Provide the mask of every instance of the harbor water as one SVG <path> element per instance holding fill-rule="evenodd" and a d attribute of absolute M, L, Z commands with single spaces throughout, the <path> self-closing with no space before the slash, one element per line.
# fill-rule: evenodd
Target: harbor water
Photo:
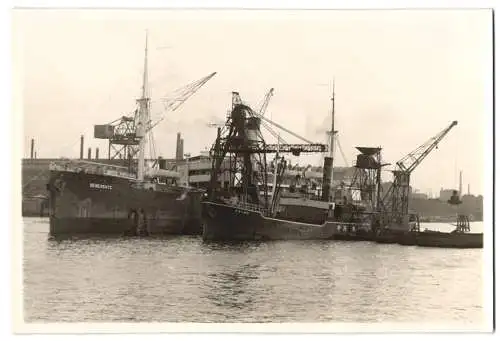
<path fill-rule="evenodd" d="M 240 243 L 205 243 L 198 237 L 175 236 L 164 238 L 77 238 L 56 241 L 48 238 L 48 220 L 43 218 L 24 218 L 23 304 L 25 322 L 358 322 L 454 323 L 461 322 L 481 325 L 486 320 L 483 311 L 483 249 L 446 249 L 380 244 L 365 242 L 320 241 L 287 241 Z M 454 227 L 449 224 L 423 224 L 424 228 L 448 231 Z M 482 231 L 482 223 L 472 223 L 471 232 Z"/>

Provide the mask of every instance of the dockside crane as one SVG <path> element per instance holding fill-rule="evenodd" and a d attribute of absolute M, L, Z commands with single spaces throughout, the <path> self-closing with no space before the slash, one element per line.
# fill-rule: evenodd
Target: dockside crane
<path fill-rule="evenodd" d="M 167 97 L 162 97 L 162 102 L 166 111 L 174 111 L 178 109 L 183 103 L 193 95 L 206 83 L 216 75 L 216 72 L 214 72 L 209 75 L 203 78 L 178 89 L 171 94 Z M 165 119 L 165 115 L 154 123 L 150 125 L 149 130 L 153 129 L 158 124 Z"/>
<path fill-rule="evenodd" d="M 94 138 L 101 139 L 105 139 L 109 140 L 108 157 L 110 159 L 122 158 L 131 160 L 138 153 L 140 137 L 136 136 L 136 132 L 139 110 L 123 116 L 107 124 L 94 126 Z M 191 83 L 174 91 L 166 97 L 160 99 L 164 107 L 165 111 L 175 111 L 202 87 L 206 83 L 216 75 L 216 71 L 209 75 Z M 145 132 L 149 132 L 161 122 L 165 119 L 166 115 L 164 115 L 154 123 L 149 117 L 148 122 Z"/>
<path fill-rule="evenodd" d="M 403 218 L 408 215 L 409 198 L 410 190 L 410 175 L 422 162 L 427 157 L 431 151 L 435 149 L 442 140 L 450 131 L 453 127 L 457 125 L 457 121 L 453 121 L 450 125 L 398 161 L 393 172 L 393 181 L 391 186 L 384 196 L 381 203 L 382 209 L 385 213 L 389 213 L 389 218 L 394 221 L 398 222 L 402 222 Z"/>

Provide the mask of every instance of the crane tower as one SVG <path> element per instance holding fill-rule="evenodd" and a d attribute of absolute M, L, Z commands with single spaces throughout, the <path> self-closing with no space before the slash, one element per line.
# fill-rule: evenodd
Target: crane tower
<path fill-rule="evenodd" d="M 94 126 L 94 138 L 101 139 L 105 139 L 109 141 L 108 154 L 108 159 L 122 159 L 131 160 L 136 156 L 139 150 L 139 145 L 141 138 L 136 134 L 138 121 L 139 110 L 135 110 L 132 114 L 126 115 L 107 124 Z M 174 111 L 178 108 L 190 97 L 195 93 L 217 73 L 214 72 L 209 75 L 176 90 L 170 95 L 161 99 L 166 111 Z M 166 117 L 164 116 L 152 124 L 151 118 L 148 118 L 148 124 L 145 131 L 150 131 Z"/>
<path fill-rule="evenodd" d="M 391 186 L 382 199 L 381 205 L 384 211 L 389 214 L 388 218 L 394 222 L 401 223 L 408 213 L 410 186 L 410 175 L 421 163 L 429 154 L 449 132 L 453 127 L 457 125 L 457 121 L 453 121 L 450 125 L 408 154 L 396 163 L 396 168 L 393 172 L 393 181 Z"/>

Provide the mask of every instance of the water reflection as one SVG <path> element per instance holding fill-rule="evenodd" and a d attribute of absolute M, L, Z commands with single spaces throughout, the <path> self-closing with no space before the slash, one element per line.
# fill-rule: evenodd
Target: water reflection
<path fill-rule="evenodd" d="M 163 235 L 141 236 L 135 236 L 113 235 L 88 234 L 68 235 L 61 235 L 53 236 L 47 233 L 47 240 L 57 243 L 62 242 L 76 242 L 80 241 L 87 242 L 111 242 L 133 240 L 168 240 L 178 238 L 181 236 L 173 235 Z"/>
<path fill-rule="evenodd" d="M 251 241 L 202 241 L 202 251 L 207 253 L 211 253 L 215 251 L 234 251 L 238 252 L 255 250 L 262 246 L 272 243 L 273 242 Z"/>
<path fill-rule="evenodd" d="M 259 272 L 259 265 L 244 264 L 233 269 L 229 268 L 225 268 L 218 271 L 209 272 L 205 285 L 205 297 L 216 306 L 230 309 L 243 310 L 252 310 L 257 298 L 259 290 L 255 288 L 258 284 Z"/>
<path fill-rule="evenodd" d="M 42 322 L 122 321 L 199 322 L 364 322 L 377 321 L 390 322 L 441 321 L 450 320 L 481 323 L 482 319 L 482 267 L 482 250 L 432 249 L 360 242 L 316 241 L 290 241 L 225 243 L 203 242 L 200 237 L 172 236 L 142 238 L 90 236 L 74 238 L 47 238 L 48 226 L 33 224 L 28 220 L 25 225 L 23 265 L 24 297 L 24 313 L 27 320 Z"/>

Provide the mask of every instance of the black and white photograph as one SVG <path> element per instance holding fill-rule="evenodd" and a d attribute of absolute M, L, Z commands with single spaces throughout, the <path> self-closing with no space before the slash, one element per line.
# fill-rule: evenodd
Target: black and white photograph
<path fill-rule="evenodd" d="M 154 331 L 245 332 L 463 332 L 493 332 L 493 50 L 493 9 L 482 8 L 317 9 L 159 8 L 26 8 L 12 8 L 12 70 L 13 114 L 19 128 L 13 139 L 18 154 L 15 160 L 13 240 L 14 333 L 87 333 L 95 329 L 122 333 Z"/>

